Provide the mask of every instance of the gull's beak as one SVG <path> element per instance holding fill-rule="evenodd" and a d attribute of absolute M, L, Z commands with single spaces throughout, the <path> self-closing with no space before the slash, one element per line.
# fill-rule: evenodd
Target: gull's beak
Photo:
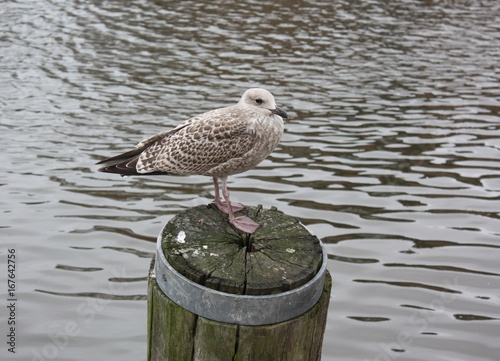
<path fill-rule="evenodd" d="M 281 117 L 284 119 L 288 119 L 288 117 L 287 113 L 283 110 L 277 107 L 278 108 L 273 109 L 269 109 L 272 113 Z"/>

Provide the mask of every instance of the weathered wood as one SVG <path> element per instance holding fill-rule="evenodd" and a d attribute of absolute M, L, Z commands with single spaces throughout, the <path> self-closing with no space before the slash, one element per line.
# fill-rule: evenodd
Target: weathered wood
<path fill-rule="evenodd" d="M 226 359 L 237 361 L 321 361 L 321 354 L 323 339 L 323 335 L 325 330 L 332 283 L 331 277 L 328 271 L 327 271 L 322 295 L 317 303 L 308 311 L 302 315 L 291 320 L 275 324 L 263 326 L 239 326 L 239 332 L 238 347 L 233 359 Z"/>
<path fill-rule="evenodd" d="M 239 330 L 238 325 L 216 322 L 199 316 L 196 326 L 194 344 L 194 360 L 199 361 L 234 360 L 233 356 L 238 342 L 238 334 Z"/>
<path fill-rule="evenodd" d="M 165 296 L 156 283 L 156 278 L 150 275 L 149 282 L 148 303 L 149 321 L 148 346 L 148 361 L 308 361 L 321 361 L 321 352 L 332 283 L 330 275 L 327 271 L 323 293 L 318 302 L 308 311 L 302 315 L 291 320 L 275 324 L 260 326 L 243 326 L 212 321 L 189 312 L 177 305 Z"/>
<path fill-rule="evenodd" d="M 305 227 L 296 219 L 285 215 L 274 208 L 269 210 L 258 207 L 248 207 L 240 213 L 249 216 L 262 225 L 253 235 L 249 236 L 233 228 L 227 221 L 227 216 L 223 214 L 213 205 L 201 205 L 175 216 L 164 229 L 162 247 L 168 262 L 180 273 L 189 279 L 206 287 L 229 293 L 253 295 L 261 295 L 281 292 L 296 288 L 310 280 L 318 272 L 322 262 L 322 249 L 318 239 L 309 233 Z M 178 236 L 182 230 L 186 238 L 180 240 Z"/>
<path fill-rule="evenodd" d="M 156 283 L 156 279 L 153 274 L 154 266 L 154 259 L 149 273 L 148 292 L 148 360 L 153 361 L 171 360 L 182 361 L 191 361 L 192 357 L 193 347 L 184 347 L 188 345 L 193 345 L 194 339 L 193 330 L 196 328 L 197 316 L 172 302 L 158 287 Z"/>
<path fill-rule="evenodd" d="M 161 248 L 170 265 L 187 278 L 206 287 L 237 295 L 269 295 L 297 288 L 305 284 L 315 276 L 322 264 L 322 249 L 318 239 L 312 235 L 294 218 L 284 215 L 275 209 L 267 210 L 257 207 L 250 207 L 239 214 L 246 214 L 262 225 L 250 238 L 233 228 L 227 221 L 227 217 L 212 205 L 193 207 L 173 218 L 163 229 Z M 323 336 L 326 322 L 331 285 L 331 277 L 327 272 L 322 294 L 314 306 L 298 317 L 270 325 L 248 326 L 213 321 L 192 313 L 177 305 L 164 294 L 157 283 L 152 262 L 148 287 L 148 361 L 164 360 L 181 361 L 315 361 L 320 360 Z"/>

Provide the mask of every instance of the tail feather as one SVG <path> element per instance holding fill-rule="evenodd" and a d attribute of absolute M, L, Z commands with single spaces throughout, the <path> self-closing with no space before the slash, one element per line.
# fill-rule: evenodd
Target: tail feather
<path fill-rule="evenodd" d="M 139 147 L 141 148 L 136 148 L 129 151 L 125 153 L 112 157 L 102 160 L 96 163 L 97 165 L 106 164 L 115 164 L 123 162 L 128 160 L 129 161 L 133 159 L 134 157 L 138 157 L 146 148 L 147 147 Z"/>
<path fill-rule="evenodd" d="M 168 174 L 163 172 L 159 172 L 139 173 L 136 167 L 138 160 L 143 151 L 149 147 L 152 143 L 148 143 L 125 153 L 109 158 L 103 160 L 96 163 L 97 165 L 105 165 L 97 170 L 100 172 L 121 174 L 120 175 L 124 176 L 139 175 L 147 175 Z"/>
<path fill-rule="evenodd" d="M 142 174 L 137 172 L 136 167 L 138 156 L 131 159 L 130 158 L 126 159 L 121 158 L 116 160 L 117 161 L 113 163 L 109 163 L 103 167 L 99 168 L 98 171 L 101 172 L 111 173 L 115 173 L 119 174 L 123 176 L 136 175 L 140 175 Z"/>

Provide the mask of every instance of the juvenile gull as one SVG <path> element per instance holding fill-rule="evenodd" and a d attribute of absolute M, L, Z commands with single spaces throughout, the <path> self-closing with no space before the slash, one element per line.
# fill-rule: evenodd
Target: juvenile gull
<path fill-rule="evenodd" d="M 137 144 L 134 149 L 123 154 L 97 162 L 105 165 L 98 171 L 121 174 L 122 176 L 167 174 L 172 175 L 204 175 L 213 177 L 215 196 L 214 202 L 218 209 L 229 215 L 229 222 L 245 233 L 253 233 L 260 225 L 246 216 L 235 217 L 233 213 L 243 209 L 243 204 L 231 203 L 227 183 L 228 176 L 241 173 L 254 167 L 267 157 L 278 144 L 284 129 L 283 118 L 287 118 L 286 112 L 276 107 L 275 100 L 272 94 L 266 90 L 258 88 L 251 88 L 245 92 L 239 102 L 233 106 L 212 110 L 189 119 L 172 130 L 161 132 L 146 139 Z M 222 179 L 222 194 L 225 201 L 220 200 L 219 179 Z"/>

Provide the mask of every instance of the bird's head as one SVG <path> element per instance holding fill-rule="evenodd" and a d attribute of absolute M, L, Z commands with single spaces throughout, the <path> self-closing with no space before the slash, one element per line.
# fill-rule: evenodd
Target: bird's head
<path fill-rule="evenodd" d="M 274 114 L 286 119 L 288 118 L 287 113 L 283 110 L 277 107 L 275 101 L 274 96 L 268 91 L 264 89 L 260 88 L 251 88 L 246 91 L 243 95 L 238 104 L 248 107 L 265 115 L 269 115 Z"/>

